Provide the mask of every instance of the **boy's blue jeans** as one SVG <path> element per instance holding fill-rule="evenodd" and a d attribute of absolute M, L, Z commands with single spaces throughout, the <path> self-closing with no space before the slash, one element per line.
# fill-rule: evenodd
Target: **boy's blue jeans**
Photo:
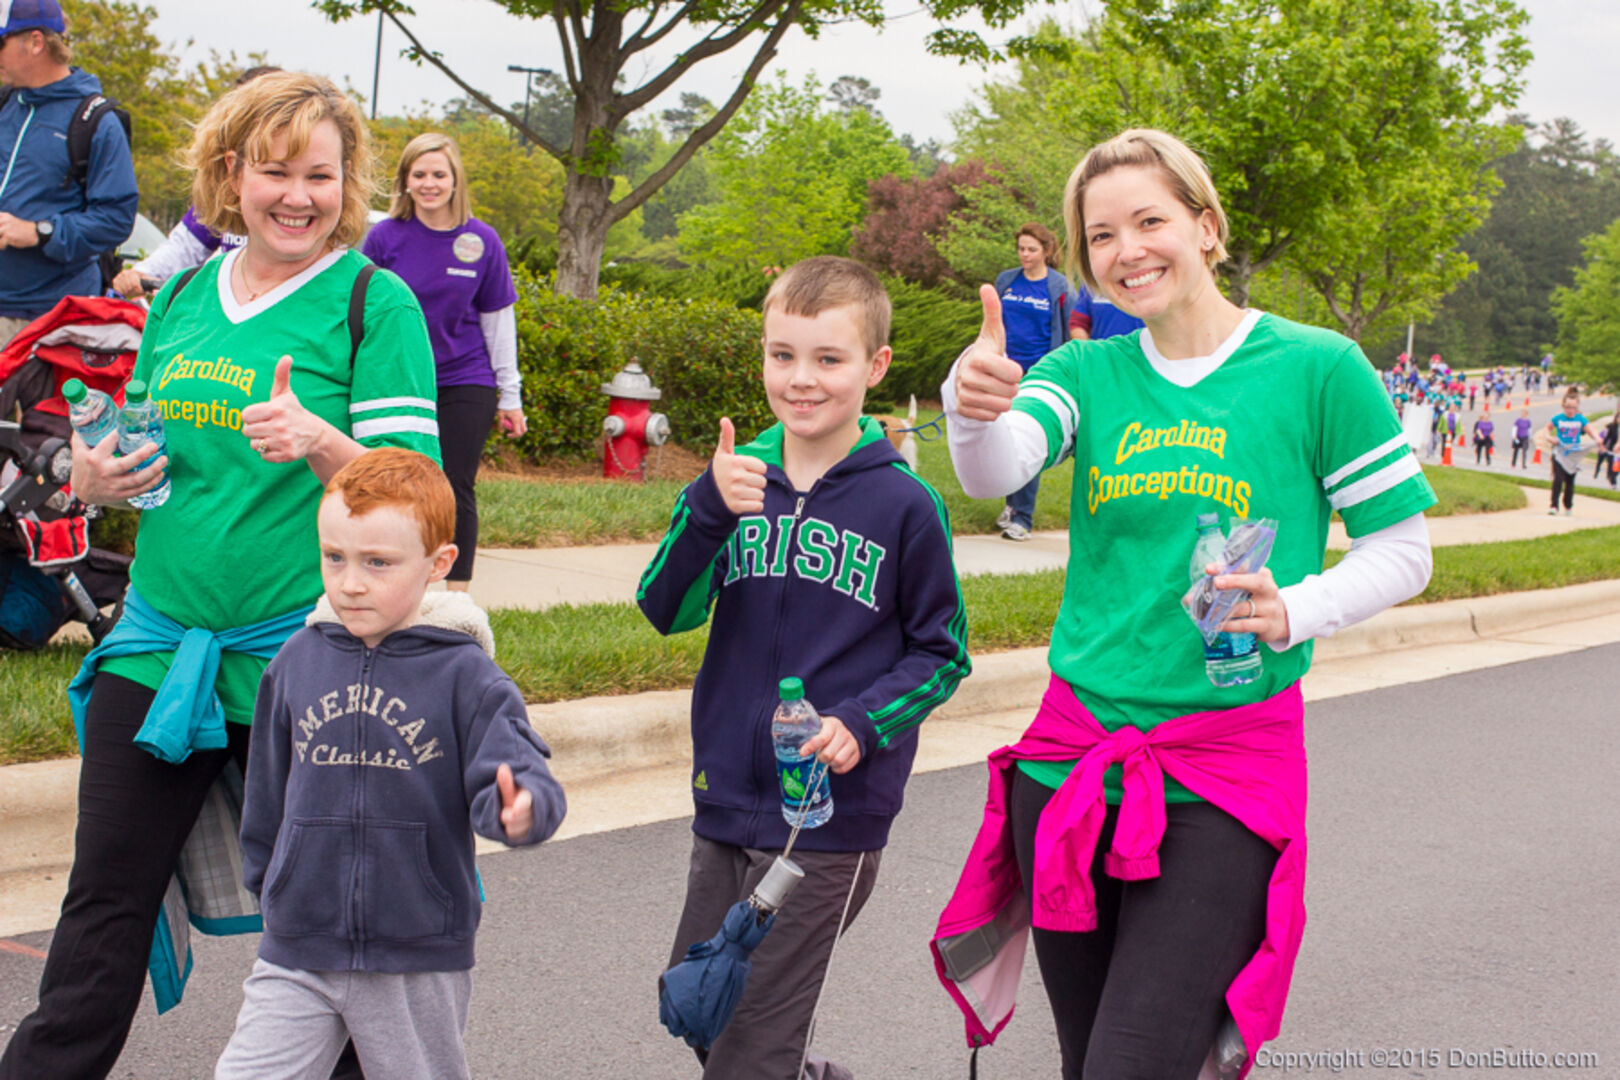
<path fill-rule="evenodd" d="M 1041 477 L 1038 474 L 1023 487 L 1006 498 L 1006 504 L 1013 510 L 1013 521 L 1029 529 L 1033 529 L 1033 516 Z"/>

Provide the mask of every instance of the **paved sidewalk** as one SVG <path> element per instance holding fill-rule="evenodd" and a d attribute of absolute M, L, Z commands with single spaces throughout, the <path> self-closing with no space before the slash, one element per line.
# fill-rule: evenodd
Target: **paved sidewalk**
<path fill-rule="evenodd" d="M 655 543 L 542 549 L 480 549 L 471 594 L 483 607 L 541 608 L 560 603 L 633 602 L 641 573 L 655 553 Z M 1572 517 L 1546 515 L 1544 491 L 1525 488 L 1530 504 L 1521 510 L 1430 519 L 1431 541 L 1437 546 L 1536 538 L 1584 529 L 1620 525 L 1620 503 L 1577 495 Z M 960 575 L 1024 573 L 1065 567 L 1068 553 L 1066 531 L 1036 532 L 1028 542 L 1015 543 L 994 535 L 957 536 L 955 540 L 956 565 Z M 1341 523 L 1331 525 L 1328 547 L 1342 550 L 1350 546 Z"/>

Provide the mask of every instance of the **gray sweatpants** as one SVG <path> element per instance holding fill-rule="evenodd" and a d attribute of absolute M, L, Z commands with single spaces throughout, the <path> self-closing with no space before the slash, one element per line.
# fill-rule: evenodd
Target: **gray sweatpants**
<path fill-rule="evenodd" d="M 471 989 L 471 971 L 409 973 L 317 972 L 287 969 L 258 958 L 244 986 L 245 996 L 234 1033 L 216 1067 L 215 1080 L 299 1080 L 329 1077 L 347 1039 L 352 1039 L 362 1068 L 367 1076 L 395 1080 L 443 1080 L 469 1077 L 463 1041 Z"/>
<path fill-rule="evenodd" d="M 850 901 L 846 930 L 865 904 L 875 886 L 882 849 L 861 853 L 794 852 L 791 858 L 804 870 L 804 877 L 787 900 L 769 934 L 752 955 L 752 971 L 743 996 L 729 1024 L 702 1059 L 706 1080 L 794 1080 L 806 1043 L 812 1038 L 811 1021 L 846 901 Z M 747 898 L 768 870 L 779 852 L 736 847 L 694 835 L 686 898 L 669 964 L 679 963 L 689 946 L 713 937 L 733 903 Z M 812 1080 L 842 1080 L 852 1073 L 811 1053 L 804 1075 Z"/>

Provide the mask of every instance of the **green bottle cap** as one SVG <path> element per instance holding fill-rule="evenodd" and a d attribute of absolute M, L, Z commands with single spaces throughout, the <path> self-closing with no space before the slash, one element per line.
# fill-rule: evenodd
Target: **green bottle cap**
<path fill-rule="evenodd" d="M 72 404 L 77 404 L 83 401 L 88 395 L 88 388 L 81 380 L 74 378 L 63 384 L 62 393 L 65 400 Z"/>
<path fill-rule="evenodd" d="M 1214 513 L 1202 513 L 1197 515 L 1196 522 L 1196 528 L 1200 530 L 1211 528 L 1218 527 L 1218 515 Z"/>
<path fill-rule="evenodd" d="M 802 680 L 796 677 L 783 678 L 779 683 L 779 692 L 782 701 L 794 701 L 801 700 L 804 695 Z"/>
<path fill-rule="evenodd" d="M 125 386 L 125 397 L 126 405 L 143 403 L 148 398 L 148 386 L 143 380 L 132 380 Z"/>

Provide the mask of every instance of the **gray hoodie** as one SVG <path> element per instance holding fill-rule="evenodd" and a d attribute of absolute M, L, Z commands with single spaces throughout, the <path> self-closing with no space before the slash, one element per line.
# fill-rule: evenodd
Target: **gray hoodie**
<path fill-rule="evenodd" d="M 465 970 L 474 964 L 473 938 L 480 916 L 473 833 L 506 843 L 495 773 L 500 763 L 510 764 L 517 784 L 533 795 L 535 828 L 520 844 L 537 844 L 554 833 L 565 813 L 564 795 L 545 763 L 550 752 L 530 725 L 516 685 L 495 664 L 487 616 L 462 593 L 428 593 L 418 624 L 391 634 L 371 649 L 344 629 L 324 599 L 269 665 L 261 683 L 254 717 L 242 826 L 245 886 L 261 896 L 265 928 L 258 955 L 272 963 L 295 969 L 394 972 Z"/>

